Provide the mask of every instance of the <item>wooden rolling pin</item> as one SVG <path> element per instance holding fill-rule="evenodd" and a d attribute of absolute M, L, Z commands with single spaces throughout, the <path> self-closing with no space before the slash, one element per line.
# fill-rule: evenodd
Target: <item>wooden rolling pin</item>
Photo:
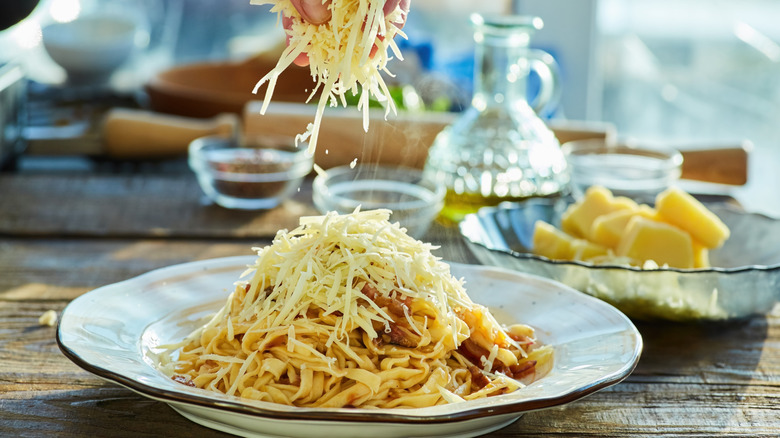
<path fill-rule="evenodd" d="M 427 157 L 428 149 L 439 132 L 454 121 L 458 114 L 441 112 L 402 112 L 396 116 L 390 115 L 386 121 L 384 110 L 376 107 L 370 110 L 369 132 L 364 132 L 362 113 L 355 108 L 339 108 L 327 108 L 321 127 L 315 161 L 324 168 L 347 164 L 356 158 L 363 163 L 381 163 L 421 168 Z M 260 114 L 261 102 L 253 101 L 245 107 L 243 121 L 245 134 L 250 135 L 261 133 L 279 135 L 294 135 L 304 132 L 315 116 L 315 106 L 280 102 L 271 103 L 265 115 Z M 613 126 L 605 123 L 575 122 L 554 122 L 548 124 L 561 143 L 584 139 L 600 139 L 611 141 L 614 134 Z"/>
<path fill-rule="evenodd" d="M 730 185 L 745 185 L 748 180 L 748 156 L 753 144 L 745 140 L 741 145 L 734 147 L 729 147 L 695 150 L 684 150 L 680 151 L 683 156 L 682 172 L 681 179 L 718 183 Z"/>
<path fill-rule="evenodd" d="M 237 115 L 230 113 L 225 113 L 209 119 L 198 119 L 127 109 L 112 109 L 106 114 L 102 129 L 102 151 L 106 156 L 117 159 L 137 159 L 166 157 L 180 155 L 186 152 L 189 143 L 197 138 L 214 135 L 234 137 L 240 134 L 240 121 Z"/>
<path fill-rule="evenodd" d="M 422 167 L 427 156 L 427 150 L 438 133 L 458 115 L 451 113 L 408 113 L 386 121 L 382 110 L 373 110 L 368 134 L 363 131 L 361 114 L 353 108 L 339 108 L 327 113 L 322 124 L 318 149 L 315 158 L 318 164 L 324 168 L 346 164 L 356 157 L 365 162 L 378 162 L 416 167 Z M 680 151 L 683 156 L 682 179 L 733 185 L 744 185 L 748 178 L 748 152 L 751 144 L 745 141 L 742 145 L 734 146 Z M 264 116 L 259 114 L 260 102 L 250 102 L 244 110 L 244 131 L 248 133 L 269 133 L 281 135 L 294 135 L 303 131 L 314 116 L 314 108 L 307 105 L 272 103 Z M 579 140 L 594 140 L 612 144 L 617 141 L 613 125 L 600 123 L 560 121 L 553 120 L 548 123 L 561 144 Z"/>
<path fill-rule="evenodd" d="M 208 119 L 196 119 L 129 109 L 112 109 L 106 113 L 99 123 L 77 123 L 58 126 L 39 126 L 26 128 L 24 134 L 27 145 L 26 153 L 32 155 L 78 155 L 101 156 L 119 160 L 157 159 L 185 155 L 189 144 L 194 139 L 210 135 L 235 136 L 240 134 L 241 123 L 238 115 L 227 113 Z"/>

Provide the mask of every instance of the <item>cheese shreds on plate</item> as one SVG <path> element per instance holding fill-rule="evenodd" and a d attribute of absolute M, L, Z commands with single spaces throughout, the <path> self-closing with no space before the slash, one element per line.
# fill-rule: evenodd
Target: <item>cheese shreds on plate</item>
<path fill-rule="evenodd" d="M 435 247 L 409 237 L 399 223 L 389 223 L 390 210 L 358 211 L 348 215 L 328 214 L 324 216 L 304 217 L 300 219 L 300 227 L 290 232 L 285 230 L 278 233 L 272 245 L 258 250 L 258 258 L 250 284 L 252 291 L 267 291 L 268 295 L 261 300 L 244 300 L 240 314 L 262 320 L 270 319 L 272 327 L 283 327 L 298 323 L 316 331 L 316 324 L 298 319 L 313 304 L 325 310 L 326 315 L 337 312 L 343 315 L 339 326 L 333 328 L 323 325 L 318 328 L 329 333 L 331 342 L 341 338 L 356 326 L 363 328 L 372 339 L 379 336 L 372 323 L 386 324 L 394 319 L 364 295 L 361 285 L 368 277 L 378 290 L 389 297 L 394 289 L 405 296 L 423 298 L 437 306 L 439 314 L 447 318 L 450 325 L 457 326 L 452 307 L 468 308 L 474 305 L 466 294 L 461 281 L 451 277 L 449 266 L 430 253 Z M 357 304 L 360 299 L 370 304 L 371 310 L 365 309 Z"/>
<path fill-rule="evenodd" d="M 308 140 L 308 150 L 311 155 L 315 151 L 325 106 L 347 106 L 345 95 L 349 91 L 359 97 L 358 110 L 363 110 L 363 127 L 367 132 L 369 123 L 369 100 L 371 96 L 384 105 L 387 114 L 397 111 L 388 88 L 382 77 L 381 72 L 391 75 L 386 66 L 390 58 L 389 50 L 399 59 L 403 57 L 393 39 L 397 34 L 406 37 L 400 28 L 404 13 L 399 6 L 386 15 L 383 10 L 385 0 L 332 0 L 329 6 L 332 13 L 331 20 L 319 26 L 305 22 L 289 0 L 250 0 L 253 5 L 272 5 L 271 11 L 290 19 L 292 24 L 286 31 L 288 35 L 288 44 L 275 67 L 258 82 L 252 93 L 258 93 L 260 87 L 267 83 L 261 114 L 265 113 L 272 97 L 277 78 L 302 52 L 308 55 L 310 71 L 315 85 L 309 99 L 310 101 L 319 90 L 320 94 L 314 121 L 308 125 L 306 132 L 296 137 L 296 142 Z"/>

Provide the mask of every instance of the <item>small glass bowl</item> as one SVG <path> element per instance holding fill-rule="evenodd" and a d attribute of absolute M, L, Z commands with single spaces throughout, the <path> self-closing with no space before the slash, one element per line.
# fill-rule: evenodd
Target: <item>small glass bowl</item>
<path fill-rule="evenodd" d="M 245 139 L 239 145 L 235 140 L 225 137 L 213 136 L 196 139 L 189 145 L 189 166 L 195 173 L 202 189 L 211 200 L 222 207 L 234 209 L 256 210 L 273 208 L 292 195 L 295 190 L 299 188 L 306 175 L 312 171 L 313 157 L 308 155 L 305 147 L 295 148 L 293 138 L 260 137 Z"/>
<path fill-rule="evenodd" d="M 445 190 L 443 186 L 436 184 L 423 176 L 422 170 L 403 167 L 392 167 L 373 165 L 359 165 L 352 167 L 348 165 L 332 168 L 314 178 L 313 186 L 313 202 L 321 213 L 335 211 L 341 214 L 352 213 L 359 205 L 362 210 L 385 208 L 392 211 L 391 220 L 406 228 L 409 235 L 415 238 L 421 238 L 425 233 L 442 208 Z"/>
<path fill-rule="evenodd" d="M 625 196 L 641 201 L 652 201 L 657 194 L 677 182 L 681 176 L 683 157 L 679 151 L 669 148 L 643 148 L 626 145 L 610 145 L 601 140 L 584 140 L 565 143 L 562 147 L 570 168 L 571 176 L 572 192 L 575 198 L 579 199 L 588 187 L 596 185 L 604 186 L 616 195 Z"/>

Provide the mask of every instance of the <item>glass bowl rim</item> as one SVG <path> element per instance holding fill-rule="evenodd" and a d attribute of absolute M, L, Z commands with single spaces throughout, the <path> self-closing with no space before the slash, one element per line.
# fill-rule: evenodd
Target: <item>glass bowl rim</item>
<path fill-rule="evenodd" d="M 610 153 L 626 155 L 650 157 L 658 159 L 664 166 L 659 170 L 671 171 L 677 169 L 681 169 L 684 159 L 682 154 L 679 150 L 665 146 L 661 146 L 645 147 L 630 143 L 616 143 L 606 142 L 600 139 L 588 139 L 586 140 L 575 140 L 564 143 L 561 147 L 564 155 L 567 159 L 572 156 L 593 155 L 601 155 L 605 153 Z"/>
<path fill-rule="evenodd" d="M 417 199 L 400 202 L 392 202 L 393 208 L 387 207 L 395 213 L 423 210 L 443 204 L 445 190 L 443 186 L 434 182 L 424 175 L 422 170 L 410 167 L 367 164 L 357 165 L 358 166 L 345 165 L 333 167 L 317 174 L 313 182 L 313 190 L 314 196 L 329 200 L 333 207 L 340 206 L 346 206 L 350 208 L 357 208 L 365 203 L 352 197 L 332 193 L 329 183 L 335 178 L 352 174 L 359 175 L 360 171 L 374 172 L 381 171 L 392 173 L 397 173 L 409 176 L 419 177 L 419 182 L 400 181 L 389 178 L 364 178 L 365 181 L 390 181 L 414 188 L 415 192 L 426 191 L 431 195 L 431 202 L 414 193 L 410 195 Z M 362 179 L 353 179 L 345 182 L 359 181 Z M 355 190 L 350 190 L 346 192 L 351 194 Z"/>

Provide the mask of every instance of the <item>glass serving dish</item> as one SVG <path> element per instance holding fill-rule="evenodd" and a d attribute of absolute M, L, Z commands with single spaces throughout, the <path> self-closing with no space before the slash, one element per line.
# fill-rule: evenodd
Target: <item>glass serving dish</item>
<path fill-rule="evenodd" d="M 535 199 L 524 202 L 483 208 L 477 213 L 468 215 L 459 225 L 462 234 L 481 263 L 548 277 L 613 304 L 627 315 L 637 319 L 659 319 L 685 322 L 698 321 L 724 321 L 744 318 L 769 312 L 780 297 L 780 221 L 758 214 L 748 213 L 731 204 L 722 202 L 705 202 L 706 206 L 723 220 L 731 229 L 731 236 L 722 247 L 710 253 L 711 269 L 682 269 L 670 268 L 644 269 L 623 265 L 596 265 L 584 262 L 553 260 L 530 253 L 534 224 L 539 219 L 560 227 L 560 217 L 571 199 Z"/>
<path fill-rule="evenodd" d="M 293 138 L 258 137 L 244 140 L 239 144 L 232 138 L 216 136 L 195 139 L 189 146 L 189 166 L 195 173 L 202 190 L 213 201 L 224 208 L 253 210 L 273 208 L 292 195 L 300 186 L 305 176 L 312 171 L 313 159 L 306 151 L 305 145 L 295 148 Z"/>

